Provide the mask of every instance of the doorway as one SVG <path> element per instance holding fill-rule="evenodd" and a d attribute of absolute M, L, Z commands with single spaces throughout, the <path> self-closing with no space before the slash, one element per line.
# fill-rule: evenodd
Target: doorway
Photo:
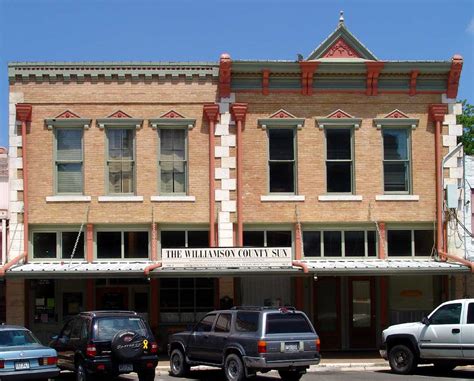
<path fill-rule="evenodd" d="M 321 339 L 321 351 L 333 350 L 337 350 L 341 349 L 341 277 L 322 277 L 315 282 L 314 299 L 314 325 L 317 332 Z"/>
<path fill-rule="evenodd" d="M 376 347 L 376 339 L 375 334 L 376 330 L 375 301 L 375 278 L 371 277 L 353 277 L 348 279 L 349 328 L 349 348 L 358 349 L 362 348 L 367 349 Z"/>
<path fill-rule="evenodd" d="M 96 299 L 96 306 L 98 310 L 129 310 L 128 291 L 128 287 L 103 287 L 97 288 Z"/>

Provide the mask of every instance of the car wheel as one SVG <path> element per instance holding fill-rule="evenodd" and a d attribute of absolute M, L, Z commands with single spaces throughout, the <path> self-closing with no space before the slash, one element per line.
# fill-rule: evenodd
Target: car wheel
<path fill-rule="evenodd" d="M 171 352 L 170 361 L 170 375 L 176 377 L 182 377 L 186 375 L 189 371 L 190 367 L 189 366 L 186 362 L 185 356 L 181 350 L 176 348 Z"/>
<path fill-rule="evenodd" d="M 145 372 L 140 372 L 138 373 L 138 377 L 139 381 L 154 381 L 155 377 L 155 371 L 149 371 Z"/>
<path fill-rule="evenodd" d="M 389 355 L 389 362 L 391 369 L 394 373 L 401 374 L 408 374 L 412 373 L 415 369 L 417 365 L 416 357 L 412 350 L 406 345 L 396 345 L 390 350 Z"/>
<path fill-rule="evenodd" d="M 278 372 L 281 379 L 285 381 L 299 381 L 303 375 L 304 374 L 298 371 L 283 370 L 279 370 Z"/>
<path fill-rule="evenodd" d="M 437 372 L 442 373 L 446 373 L 452 371 L 457 365 L 457 364 L 450 362 L 436 362 L 435 361 L 434 366 Z"/>
<path fill-rule="evenodd" d="M 225 359 L 224 368 L 225 376 L 227 381 L 241 381 L 246 380 L 244 364 L 239 356 L 235 354 L 229 354 Z"/>
<path fill-rule="evenodd" d="M 76 381 L 91 381 L 93 380 L 93 376 L 88 373 L 87 372 L 82 362 L 81 362 L 77 364 L 76 369 Z"/>

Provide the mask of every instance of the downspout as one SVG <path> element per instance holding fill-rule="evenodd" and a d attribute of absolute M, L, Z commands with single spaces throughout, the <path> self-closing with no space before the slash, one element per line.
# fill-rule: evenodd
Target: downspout
<path fill-rule="evenodd" d="M 303 262 L 295 260 L 293 261 L 292 262 L 292 266 L 298 267 L 302 268 L 304 274 L 305 272 L 305 274 L 309 273 L 309 269 L 307 264 Z"/>
<path fill-rule="evenodd" d="M 455 255 L 450 254 L 446 252 L 440 252 L 445 258 L 450 259 L 456 262 L 458 262 L 470 268 L 471 272 L 474 273 L 474 263 L 470 261 Z"/>
<path fill-rule="evenodd" d="M 144 275 L 147 277 L 149 277 L 150 272 L 154 270 L 155 269 L 162 267 L 162 263 L 161 262 L 159 263 L 154 263 L 147 266 L 144 270 Z"/>

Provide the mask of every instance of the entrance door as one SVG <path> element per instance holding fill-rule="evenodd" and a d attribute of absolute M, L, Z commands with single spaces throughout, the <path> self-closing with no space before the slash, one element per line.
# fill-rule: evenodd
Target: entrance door
<path fill-rule="evenodd" d="M 129 310 L 128 292 L 128 288 L 124 287 L 104 287 L 102 288 L 97 288 L 96 301 L 96 305 L 98 310 Z"/>
<path fill-rule="evenodd" d="M 351 348 L 375 348 L 375 301 L 374 294 L 375 290 L 374 286 L 375 278 L 349 278 L 349 344 Z"/>
<path fill-rule="evenodd" d="M 340 299 L 340 278 L 332 277 L 323 277 L 314 282 L 314 304 L 315 328 L 321 340 L 321 350 L 337 350 L 341 348 L 341 327 L 340 312 L 341 306 Z"/>

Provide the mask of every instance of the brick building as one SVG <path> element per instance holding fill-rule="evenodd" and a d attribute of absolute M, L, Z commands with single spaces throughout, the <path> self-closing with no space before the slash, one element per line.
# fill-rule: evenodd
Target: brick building
<path fill-rule="evenodd" d="M 295 305 L 311 315 L 326 350 L 376 348 L 381 328 L 389 324 L 417 318 L 454 292 L 453 276 L 469 272 L 469 265 L 448 261 L 443 226 L 441 158 L 460 132 L 454 118 L 459 109 L 455 102 L 463 59 L 458 55 L 447 61 L 380 61 L 349 32 L 342 17 L 335 31 L 307 57 L 292 61 L 238 61 L 224 53 L 217 63 L 139 63 L 133 62 L 81 63 L 10 63 L 10 223 L 9 262 L 1 269 L 7 286 L 7 321 L 27 325 L 43 339 L 57 330 L 65 318 L 83 309 L 131 308 L 146 315 L 163 343 L 168 333 L 183 328 L 213 308 L 234 305 Z M 456 183 L 458 164 L 446 164 L 445 179 Z"/>

